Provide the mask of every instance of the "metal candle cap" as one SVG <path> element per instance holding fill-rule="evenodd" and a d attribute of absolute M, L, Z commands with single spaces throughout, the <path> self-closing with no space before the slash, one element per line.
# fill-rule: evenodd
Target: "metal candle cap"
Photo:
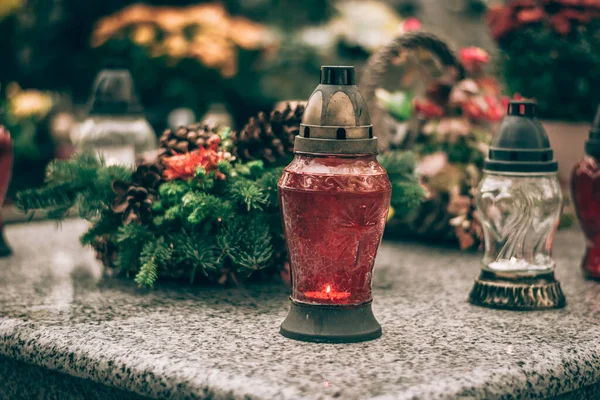
<path fill-rule="evenodd" d="M 321 82 L 313 92 L 307 103 L 300 126 L 300 134 L 296 136 L 294 151 L 300 153 L 344 155 L 367 154 L 378 154 L 377 138 L 373 136 L 373 129 L 368 112 L 368 107 L 354 82 L 354 66 L 322 66 L 321 71 Z"/>
<path fill-rule="evenodd" d="M 143 110 L 136 95 L 132 76 L 128 70 L 117 66 L 111 67 L 104 68 L 97 76 L 94 83 L 89 114 L 92 115 L 137 115 L 141 114 Z"/>
<path fill-rule="evenodd" d="M 508 106 L 507 116 L 503 120 L 489 150 L 489 155 L 484 164 L 484 170 L 496 172 L 521 173 L 539 173 L 556 172 L 558 167 L 557 163 L 553 158 L 553 153 L 545 130 L 535 115 L 535 103 L 528 101 L 511 101 Z"/>
<path fill-rule="evenodd" d="M 599 105 L 593 122 L 589 133 L 589 137 L 585 145 L 585 153 L 595 158 L 600 158 L 600 105 Z"/>

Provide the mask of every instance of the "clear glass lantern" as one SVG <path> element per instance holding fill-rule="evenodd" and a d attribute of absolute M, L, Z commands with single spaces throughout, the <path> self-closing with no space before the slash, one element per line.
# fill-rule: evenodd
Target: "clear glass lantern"
<path fill-rule="evenodd" d="M 555 173 L 534 175 L 505 174 L 486 172 L 479 186 L 477 198 L 478 215 L 482 222 L 485 236 L 485 255 L 482 262 L 484 270 L 508 276 L 525 276 L 529 277 L 553 272 L 555 263 L 551 255 L 553 237 L 559 220 L 562 204 L 562 196 L 559 182 Z"/>
<path fill-rule="evenodd" d="M 514 101 L 509 104 L 508 112 L 497 133 L 484 164 L 484 174 L 478 188 L 477 199 L 477 212 L 484 231 L 485 247 L 481 273 L 475 284 L 470 296 L 470 301 L 475 304 L 491 307 L 523 310 L 561 307 L 565 305 L 565 299 L 559 284 L 554 275 L 555 263 L 552 257 L 553 241 L 562 210 L 562 194 L 557 174 L 558 166 L 543 127 L 535 117 L 535 103 Z"/>
<path fill-rule="evenodd" d="M 74 144 L 80 151 L 91 151 L 104 158 L 108 165 L 117 164 L 134 165 L 138 155 L 157 148 L 157 139 L 154 131 L 142 113 L 142 108 L 135 94 L 133 80 L 128 70 L 108 68 L 101 71 L 95 81 L 89 114 L 87 118 L 73 130 L 71 137 Z"/>

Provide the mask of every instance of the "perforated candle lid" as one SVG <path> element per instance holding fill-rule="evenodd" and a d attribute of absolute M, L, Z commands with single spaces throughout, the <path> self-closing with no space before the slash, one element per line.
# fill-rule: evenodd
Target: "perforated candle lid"
<path fill-rule="evenodd" d="M 90 102 L 90 115 L 137 115 L 141 114 L 143 110 L 135 92 L 135 88 L 131 74 L 127 69 L 121 67 L 117 64 L 110 64 L 97 75 L 93 87 L 92 96 Z"/>
<path fill-rule="evenodd" d="M 484 163 L 484 170 L 496 172 L 521 173 L 538 173 L 557 172 L 558 164 L 553 158 L 553 153 L 545 130 L 535 115 L 535 103 L 528 101 L 511 101 L 508 106 L 507 116 L 503 120 L 495 136 L 487 158 Z"/>
<path fill-rule="evenodd" d="M 313 92 L 307 103 L 300 127 L 300 134 L 296 136 L 294 151 L 298 153 L 323 154 L 377 154 L 377 138 L 373 136 L 373 130 L 366 103 L 355 84 L 354 75 L 354 66 L 322 66 L 321 71 L 320 83 Z"/>

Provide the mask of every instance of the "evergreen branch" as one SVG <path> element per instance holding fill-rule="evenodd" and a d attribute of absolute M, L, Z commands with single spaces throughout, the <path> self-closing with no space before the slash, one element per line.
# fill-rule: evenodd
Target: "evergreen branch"
<path fill-rule="evenodd" d="M 77 189 L 73 187 L 70 183 L 67 183 L 55 186 L 45 187 L 37 189 L 29 189 L 17 193 L 15 199 L 18 209 L 23 212 L 27 212 L 31 210 L 63 208 L 68 207 L 72 207 L 76 200 L 77 194 Z"/>
<path fill-rule="evenodd" d="M 46 183 L 49 185 L 58 185 L 66 183 L 70 183 L 76 187 L 80 185 L 86 186 L 90 184 L 96 176 L 96 171 L 103 166 L 103 162 L 97 158 L 94 154 L 85 152 L 77 154 L 68 160 L 54 160 L 46 167 Z"/>
<path fill-rule="evenodd" d="M 131 223 L 126 225 L 122 225 L 118 230 L 117 237 L 117 243 L 124 244 L 124 243 L 133 242 L 139 243 L 140 242 L 145 242 L 151 235 L 147 227 L 135 223 Z"/>
<path fill-rule="evenodd" d="M 283 172 L 283 168 L 278 167 L 269 170 L 264 173 L 257 183 L 266 195 L 267 201 L 267 205 L 270 207 L 278 207 L 278 182 Z"/>
<path fill-rule="evenodd" d="M 419 183 L 396 181 L 392 181 L 392 191 L 391 204 L 395 211 L 395 214 L 402 218 L 403 218 L 410 214 L 420 206 L 426 197 L 426 191 Z"/>
<path fill-rule="evenodd" d="M 122 223 L 122 219 L 120 215 L 115 214 L 111 212 L 106 212 L 101 215 L 100 219 L 89 228 L 87 232 L 80 237 L 80 241 L 82 245 L 88 245 L 92 244 L 95 239 L 99 237 L 112 234 L 116 232 Z"/>
<path fill-rule="evenodd" d="M 197 225 L 206 221 L 221 221 L 230 218 L 233 214 L 233 210 L 229 201 L 217 197 L 208 193 L 196 192 L 191 192 L 182 197 L 181 208 L 184 216 L 190 224 Z"/>
<path fill-rule="evenodd" d="M 173 241 L 174 245 L 173 256 L 175 263 L 187 263 L 193 265 L 190 277 L 190 283 L 194 282 L 196 273 L 198 268 L 202 271 L 204 275 L 208 276 L 209 271 L 217 270 L 220 266 L 220 262 L 214 246 L 210 245 L 208 241 L 196 234 L 192 234 L 186 231 L 173 236 Z"/>
<path fill-rule="evenodd" d="M 249 270 L 250 272 L 267 267 L 272 261 L 273 253 L 273 249 L 269 224 L 262 218 L 256 217 L 248 221 L 245 219 L 238 219 L 228 222 L 217 236 L 217 242 L 224 255 L 229 257 L 236 267 Z"/>
<path fill-rule="evenodd" d="M 403 177 L 408 180 L 415 181 L 417 180 L 415 169 L 417 162 L 416 156 L 411 152 L 404 152 L 392 151 L 383 154 L 378 157 L 379 161 L 386 170 L 390 177 L 395 176 Z"/>
<path fill-rule="evenodd" d="M 165 240 L 163 236 L 156 240 L 150 241 L 145 244 L 140 255 L 141 268 L 135 277 L 136 283 L 140 286 L 153 287 L 155 282 L 158 277 L 158 267 L 166 264 L 170 261 L 172 254 L 172 249 Z"/>
<path fill-rule="evenodd" d="M 239 179 L 232 184 L 230 188 L 230 194 L 233 200 L 236 202 L 246 206 L 247 211 L 251 211 L 253 209 L 262 210 L 264 205 L 266 205 L 268 201 L 267 195 L 263 191 L 256 183 L 247 179 Z"/>
<path fill-rule="evenodd" d="M 136 270 L 140 265 L 141 259 L 141 253 L 144 246 L 153 239 L 152 234 L 149 232 L 147 227 L 135 223 L 119 226 L 116 236 L 116 242 L 118 249 L 118 257 L 115 263 L 123 270 L 127 271 Z"/>
<path fill-rule="evenodd" d="M 189 192 L 190 186 L 186 182 L 180 181 L 172 181 L 170 182 L 166 182 L 160 185 L 159 190 L 159 194 L 162 202 L 165 207 L 168 207 L 174 205 L 178 205 L 181 201 L 182 197 Z"/>

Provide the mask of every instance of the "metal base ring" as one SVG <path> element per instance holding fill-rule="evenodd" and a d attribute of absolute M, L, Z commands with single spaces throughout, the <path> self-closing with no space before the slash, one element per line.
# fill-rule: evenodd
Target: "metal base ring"
<path fill-rule="evenodd" d="M 372 313 L 371 302 L 355 306 L 327 306 L 306 304 L 292 301 L 290 311 L 288 315 L 281 325 L 280 332 L 285 337 L 296 340 L 312 342 L 329 343 L 349 343 L 366 341 L 376 339 L 382 335 L 382 329 Z"/>
<path fill-rule="evenodd" d="M 527 311 L 528 310 L 557 309 L 566 306 L 566 299 L 563 293 L 559 282 L 552 276 L 535 279 L 527 279 L 523 281 L 495 278 L 483 272 L 476 280 L 469 296 L 470 303 L 480 306 L 492 308 Z"/>

